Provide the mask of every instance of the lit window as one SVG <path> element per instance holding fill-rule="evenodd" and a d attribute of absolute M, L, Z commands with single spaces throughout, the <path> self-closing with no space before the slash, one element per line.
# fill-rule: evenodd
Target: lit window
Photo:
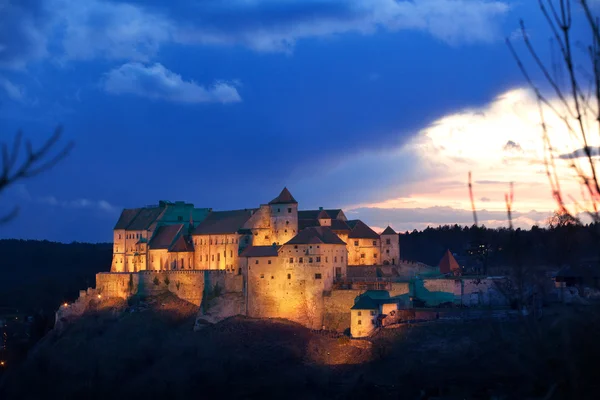
<path fill-rule="evenodd" d="M 321 279 L 322 277 L 323 276 L 319 273 L 318 273 L 316 274 L 315 275 L 315 279 Z"/>

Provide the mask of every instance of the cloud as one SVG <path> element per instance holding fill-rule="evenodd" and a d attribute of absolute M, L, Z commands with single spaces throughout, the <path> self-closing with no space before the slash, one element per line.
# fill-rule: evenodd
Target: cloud
<path fill-rule="evenodd" d="M 7 94 L 10 99 L 20 102 L 26 102 L 26 96 L 24 87 L 19 85 L 14 84 L 7 79 L 0 76 L 0 88 Z"/>
<path fill-rule="evenodd" d="M 587 157 L 586 150 L 585 152 L 586 147 L 583 147 L 568 153 L 564 154 L 560 154 L 558 157 L 561 159 L 568 159 L 583 158 Z M 592 157 L 596 157 L 600 156 L 600 146 L 588 146 L 588 148 Z"/>
<path fill-rule="evenodd" d="M 523 151 L 520 145 L 516 142 L 512 140 L 508 140 L 504 146 L 503 145 L 503 150 L 511 152 L 510 151 L 522 152 Z"/>
<path fill-rule="evenodd" d="M 192 81 L 184 81 L 181 76 L 165 68 L 162 64 L 158 63 L 148 66 L 136 62 L 123 64 L 107 73 L 103 82 L 103 86 L 106 91 L 113 94 L 132 94 L 147 98 L 186 103 L 196 103 L 211 102 L 230 103 L 242 101 L 236 88 L 230 84 L 223 82 L 217 82 L 211 87 L 203 87 Z"/>
<path fill-rule="evenodd" d="M 72 200 L 59 200 L 54 196 L 46 196 L 33 200 L 39 203 L 44 204 L 71 209 L 93 209 L 105 212 L 112 213 L 116 213 L 120 211 L 120 208 L 115 206 L 104 200 L 91 200 L 83 198 Z"/>
<path fill-rule="evenodd" d="M 389 0 L 342 0 L 320 1 L 235 0 L 224 2 L 168 2 L 153 0 L 124 2 L 115 0 L 0 0 L 0 67 L 20 68 L 30 62 L 51 56 L 58 61 L 102 59 L 149 62 L 156 56 L 162 46 L 173 43 L 199 45 L 239 45 L 259 51 L 290 52 L 298 40 L 348 33 L 372 34 L 383 28 L 388 31 L 411 30 L 424 31 L 438 39 L 451 44 L 494 41 L 501 38 L 499 31 L 500 21 L 509 8 L 505 1 L 480 0 L 431 0 L 418 2 Z"/>

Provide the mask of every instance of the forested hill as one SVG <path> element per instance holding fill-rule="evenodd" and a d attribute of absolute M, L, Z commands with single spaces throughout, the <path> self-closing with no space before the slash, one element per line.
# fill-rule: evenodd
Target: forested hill
<path fill-rule="evenodd" d="M 26 312 L 36 312 L 53 313 L 63 301 L 72 301 L 78 297 L 78 291 L 95 285 L 95 273 L 103 271 L 109 271 L 112 257 L 112 243 L 105 243 L 93 244 L 76 242 L 68 244 L 46 241 L 24 240 L 0 240 L 0 307 L 6 307 L 17 308 Z"/>
<path fill-rule="evenodd" d="M 590 260 L 598 260 L 600 253 L 600 224 L 581 225 L 567 224 L 548 228 L 534 227 L 530 230 L 489 229 L 484 227 L 465 227 L 457 225 L 433 228 L 429 227 L 422 231 L 400 233 L 400 259 L 423 262 L 430 265 L 437 265 L 447 249 L 460 256 L 468 258 L 471 251 L 476 253 L 484 246 L 487 253 L 487 262 L 489 266 L 505 266 L 517 261 L 532 264 L 559 267 L 565 264 L 573 264 L 586 263 Z"/>

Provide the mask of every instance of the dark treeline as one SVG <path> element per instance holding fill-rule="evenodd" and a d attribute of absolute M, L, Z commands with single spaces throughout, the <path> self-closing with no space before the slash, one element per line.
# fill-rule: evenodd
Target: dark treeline
<path fill-rule="evenodd" d="M 78 296 L 78 291 L 95 285 L 95 273 L 110 270 L 112 255 L 112 244 L 108 243 L 92 244 L 75 242 L 68 244 L 45 241 L 25 240 L 0 240 L 0 307 L 6 307 L 15 308 L 27 313 L 36 313 L 53 314 L 60 304 L 66 301 L 74 301 Z"/>
<path fill-rule="evenodd" d="M 518 261 L 534 265 L 543 265 L 551 267 L 560 267 L 566 264 L 571 265 L 593 263 L 600 256 L 600 224 L 583 225 L 572 223 L 560 223 L 553 226 L 544 228 L 536 226 L 529 230 L 516 229 L 512 231 L 506 228 L 491 229 L 484 227 L 451 225 L 439 226 L 435 228 L 429 227 L 422 231 L 413 231 L 400 235 L 400 244 L 401 258 L 405 260 L 420 261 L 436 267 L 446 250 L 456 253 L 466 264 L 473 263 L 476 258 L 491 267 L 509 265 Z"/>

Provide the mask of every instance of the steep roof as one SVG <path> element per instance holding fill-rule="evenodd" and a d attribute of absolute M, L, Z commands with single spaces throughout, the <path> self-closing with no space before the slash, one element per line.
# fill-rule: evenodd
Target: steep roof
<path fill-rule="evenodd" d="M 126 229 L 129 230 L 145 230 L 149 228 L 152 223 L 156 221 L 160 216 L 163 211 L 164 211 L 165 207 L 152 207 L 148 208 L 142 208 Z"/>
<path fill-rule="evenodd" d="M 317 215 L 317 219 L 331 219 L 330 215 L 324 210 L 320 210 L 319 214 Z"/>
<path fill-rule="evenodd" d="M 319 227 L 310 227 L 306 228 L 301 231 L 289 241 L 285 244 L 317 244 L 321 243 L 326 244 L 337 244 L 346 245 L 329 227 L 321 226 Z"/>
<path fill-rule="evenodd" d="M 309 227 L 316 227 L 320 226 L 320 225 L 317 219 L 299 219 L 298 222 L 298 227 L 299 231 Z"/>
<path fill-rule="evenodd" d="M 193 252 L 194 250 L 193 244 L 192 241 L 188 240 L 184 235 L 180 235 L 170 247 L 168 252 Z"/>
<path fill-rule="evenodd" d="M 174 225 L 170 225 L 160 226 L 156 231 L 149 243 L 150 249 L 169 249 L 174 242 L 178 234 L 183 230 L 184 224 L 176 224 Z"/>
<path fill-rule="evenodd" d="M 350 228 L 345 221 L 341 220 L 333 219 L 331 221 L 331 229 L 335 231 L 348 231 L 352 230 Z"/>
<path fill-rule="evenodd" d="M 115 230 L 120 229 L 126 229 L 127 227 L 133 220 L 137 215 L 141 209 L 139 208 L 135 208 L 137 209 L 124 209 L 121 214 L 114 228 Z"/>
<path fill-rule="evenodd" d="M 382 235 L 396 235 L 397 233 L 389 226 L 387 226 L 385 230 L 380 234 Z"/>
<path fill-rule="evenodd" d="M 448 249 L 440 261 L 439 265 L 440 273 L 445 274 L 456 271 L 460 271 L 460 267 L 458 263 L 450 251 Z"/>
<path fill-rule="evenodd" d="M 252 215 L 253 210 L 245 209 L 246 210 L 218 211 L 212 212 L 193 230 L 193 235 L 214 234 L 218 234 L 235 233 L 239 231 Z"/>
<path fill-rule="evenodd" d="M 297 204 L 297 202 L 286 187 L 284 187 L 280 194 L 274 199 L 269 202 L 269 204 Z"/>
<path fill-rule="evenodd" d="M 375 310 L 379 309 L 379 303 L 374 299 L 368 296 L 361 296 L 357 302 L 351 308 L 351 310 Z"/>
<path fill-rule="evenodd" d="M 376 239 L 380 238 L 378 234 L 370 228 L 370 227 L 360 220 L 355 220 L 351 221 L 347 221 L 348 225 L 352 228 L 351 232 L 349 234 L 349 238 L 359 238 Z"/>
<path fill-rule="evenodd" d="M 269 246 L 249 246 L 241 253 L 240 257 L 267 257 L 278 256 L 278 249 L 282 246 L 275 246 L 271 245 Z"/>
<path fill-rule="evenodd" d="M 301 219 L 317 219 L 319 215 L 322 211 L 325 211 L 329 218 L 333 219 L 337 219 L 338 215 L 340 214 L 342 210 L 340 209 L 320 209 L 316 210 L 306 210 L 298 211 L 298 218 Z"/>

